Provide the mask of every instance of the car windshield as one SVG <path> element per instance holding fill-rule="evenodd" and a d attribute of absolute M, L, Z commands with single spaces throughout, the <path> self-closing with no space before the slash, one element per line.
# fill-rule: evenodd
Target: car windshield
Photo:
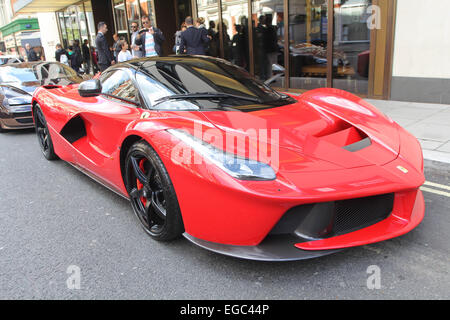
<path fill-rule="evenodd" d="M 38 81 L 37 77 L 34 71 L 30 68 L 6 66 L 5 66 L 1 68 L 0 69 L 0 82 L 3 83 L 14 83 L 18 82 L 20 83 L 27 82 Z"/>
<path fill-rule="evenodd" d="M 155 106 L 159 109 L 225 109 L 229 108 L 249 111 L 275 107 L 293 103 L 295 100 L 284 94 L 278 92 L 261 82 L 255 79 L 245 70 L 222 60 L 194 57 L 171 58 L 160 58 L 156 60 L 149 59 L 143 63 L 136 77 L 145 100 L 150 106 Z M 187 101 L 182 101 L 185 95 Z M 175 97 L 170 99 L 171 95 Z"/>
<path fill-rule="evenodd" d="M 47 83 L 50 79 L 52 83 L 56 84 L 64 80 L 69 80 L 63 82 L 66 84 L 73 82 L 79 83 L 82 80 L 77 75 L 75 71 L 70 68 L 57 63 L 40 63 L 32 65 L 28 64 L 7 65 L 0 67 L 0 83 L 16 83 L 37 82 Z"/>

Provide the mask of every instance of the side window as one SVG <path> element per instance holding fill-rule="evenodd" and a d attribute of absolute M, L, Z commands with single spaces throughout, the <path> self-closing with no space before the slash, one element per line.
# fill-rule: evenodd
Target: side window
<path fill-rule="evenodd" d="M 102 93 L 106 95 L 116 97 L 127 100 L 131 101 L 138 102 L 138 96 L 136 88 L 133 83 L 132 79 L 130 77 L 127 72 L 121 70 L 117 70 L 106 74 L 104 78 L 101 78 L 102 86 Z"/>

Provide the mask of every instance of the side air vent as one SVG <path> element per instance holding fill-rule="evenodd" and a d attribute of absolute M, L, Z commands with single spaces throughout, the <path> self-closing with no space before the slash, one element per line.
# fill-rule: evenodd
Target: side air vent
<path fill-rule="evenodd" d="M 61 131 L 61 135 L 68 141 L 72 144 L 76 141 L 86 136 L 86 130 L 85 125 L 83 119 L 79 116 L 75 116 L 77 117 L 72 118 L 63 128 Z"/>

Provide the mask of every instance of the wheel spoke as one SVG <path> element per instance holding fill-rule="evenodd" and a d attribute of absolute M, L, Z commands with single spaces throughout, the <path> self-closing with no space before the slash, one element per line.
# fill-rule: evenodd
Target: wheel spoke
<path fill-rule="evenodd" d="M 164 220 L 166 219 L 166 211 L 158 202 L 158 194 L 162 192 L 163 191 L 159 191 L 153 193 L 151 201 L 151 206 L 156 215 L 160 218 Z"/>
<path fill-rule="evenodd" d="M 138 161 L 135 157 L 131 157 L 131 160 L 134 172 L 136 177 L 142 184 L 147 185 L 148 181 L 148 179 L 144 172 L 143 172 L 139 166 Z"/>
<path fill-rule="evenodd" d="M 131 190 L 130 195 L 131 197 L 139 200 L 143 195 L 143 189 L 139 189 L 135 188 Z"/>
<path fill-rule="evenodd" d="M 40 110 L 39 110 L 35 113 L 37 113 L 38 118 L 40 122 L 43 126 L 45 125 L 45 121 L 42 114 Z"/>

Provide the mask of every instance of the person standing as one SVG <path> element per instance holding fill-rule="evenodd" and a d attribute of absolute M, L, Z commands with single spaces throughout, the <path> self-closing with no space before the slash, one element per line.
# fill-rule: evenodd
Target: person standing
<path fill-rule="evenodd" d="M 78 40 L 74 40 L 73 42 L 73 46 L 72 47 L 73 53 L 71 57 L 71 66 L 77 73 L 80 72 L 80 69 L 83 61 L 82 56 L 81 50 L 79 46 L 79 42 Z"/>
<path fill-rule="evenodd" d="M 33 48 L 32 49 L 29 43 L 26 43 L 25 47 L 28 61 L 31 62 L 35 61 L 39 61 L 39 59 L 36 53 Z"/>
<path fill-rule="evenodd" d="M 137 22 L 132 22 L 131 25 L 131 52 L 134 58 L 140 58 L 142 57 L 142 53 L 139 46 L 136 45 L 135 42 L 136 37 L 139 33 L 138 27 L 139 29 L 139 27 Z"/>
<path fill-rule="evenodd" d="M 61 44 L 59 42 L 56 46 L 55 56 L 55 60 L 58 62 L 63 63 L 67 65 L 68 65 L 68 58 L 66 50 L 63 49 Z"/>
<path fill-rule="evenodd" d="M 113 36 L 114 43 L 113 46 L 113 50 L 114 58 L 117 62 L 118 54 L 120 53 L 121 49 L 121 40 L 122 40 L 116 32 Z"/>
<path fill-rule="evenodd" d="M 193 25 L 193 17 L 188 16 L 185 21 L 187 28 L 181 35 L 180 52 L 193 55 L 205 55 L 205 46 L 210 40 L 208 36 L 205 28 L 196 29 Z"/>
<path fill-rule="evenodd" d="M 98 25 L 98 33 L 96 39 L 96 46 L 98 54 L 98 65 L 101 72 L 102 72 L 108 68 L 111 64 L 114 64 L 114 61 L 110 51 L 108 43 L 104 35 L 105 35 L 108 30 L 107 26 L 105 22 L 99 22 Z"/>
<path fill-rule="evenodd" d="M 83 42 L 82 48 L 83 62 L 86 75 L 90 73 L 90 50 L 88 45 L 88 41 L 86 38 Z"/>
<path fill-rule="evenodd" d="M 209 29 L 207 30 L 207 34 L 210 40 L 206 54 L 210 56 L 216 57 L 218 56 L 219 40 L 219 36 L 215 29 L 216 26 L 214 21 L 210 20 L 212 21 L 209 21 Z"/>
<path fill-rule="evenodd" d="M 175 36 L 174 34 L 175 40 L 175 44 L 173 50 L 175 54 L 180 54 L 181 37 L 182 31 L 183 33 L 186 29 L 186 24 L 183 22 L 181 26 L 180 30 L 176 31 Z"/>
<path fill-rule="evenodd" d="M 133 59 L 133 57 L 130 52 L 131 51 L 128 51 L 129 46 L 126 40 L 121 40 L 120 47 L 121 45 L 121 50 L 119 53 L 117 58 L 118 62 L 124 62 Z"/>
<path fill-rule="evenodd" d="M 165 40 L 163 33 L 157 28 L 153 28 L 150 20 L 148 16 L 144 15 L 141 20 L 142 24 L 144 28 L 140 30 L 135 40 L 135 44 L 139 46 L 144 57 L 161 56 L 162 54 L 162 44 Z"/>

